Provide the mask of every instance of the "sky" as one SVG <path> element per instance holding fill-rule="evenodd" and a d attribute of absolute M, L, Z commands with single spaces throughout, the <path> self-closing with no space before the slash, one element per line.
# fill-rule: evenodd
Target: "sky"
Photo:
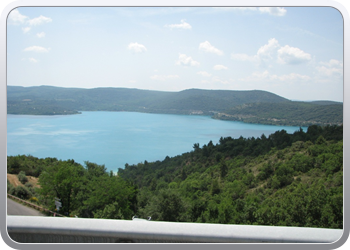
<path fill-rule="evenodd" d="M 343 17 L 337 9 L 330 7 L 230 7 L 97 7 L 20 7 L 11 11 L 7 21 L 7 85 L 18 86 L 34 86 L 47 85 L 65 87 L 92 88 L 101 87 L 120 87 L 168 91 L 179 91 L 187 89 L 265 90 L 289 99 L 306 101 L 317 100 L 343 101 Z"/>

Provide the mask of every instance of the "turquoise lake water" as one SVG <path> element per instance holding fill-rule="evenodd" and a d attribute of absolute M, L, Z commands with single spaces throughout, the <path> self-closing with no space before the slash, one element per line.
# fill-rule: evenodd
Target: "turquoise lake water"
<path fill-rule="evenodd" d="M 82 164 L 87 161 L 105 165 L 107 169 L 117 172 L 118 168 L 124 168 L 125 164 L 135 164 L 146 161 L 151 162 L 163 159 L 167 156 L 172 157 L 193 150 L 193 143 L 199 143 L 201 147 L 211 140 L 215 145 L 220 138 L 230 136 L 234 138 L 242 137 L 260 137 L 263 133 L 267 136 L 278 130 L 284 129 L 289 133 L 295 132 L 300 127 L 247 124 L 240 122 L 216 120 L 206 116 L 184 115 L 151 114 L 131 112 L 102 112 L 83 112 L 79 115 L 53 116 L 7 115 L 7 155 L 29 154 L 40 158 L 53 157 L 64 160 L 72 159 Z"/>

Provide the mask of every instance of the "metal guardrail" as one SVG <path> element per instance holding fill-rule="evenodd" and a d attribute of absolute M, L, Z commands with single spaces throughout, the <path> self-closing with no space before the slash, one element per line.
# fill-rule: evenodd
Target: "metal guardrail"
<path fill-rule="evenodd" d="M 160 243 L 164 242 L 181 243 L 260 243 L 264 242 L 269 243 L 333 243 L 340 239 L 344 230 L 336 229 L 306 228 L 298 227 L 259 226 L 241 225 L 212 224 L 190 223 L 166 222 L 134 220 L 87 219 L 77 218 L 44 217 L 28 216 L 7 216 L 7 227 L 9 236 L 15 241 L 21 243 L 123 243 L 127 242 L 134 243 Z"/>

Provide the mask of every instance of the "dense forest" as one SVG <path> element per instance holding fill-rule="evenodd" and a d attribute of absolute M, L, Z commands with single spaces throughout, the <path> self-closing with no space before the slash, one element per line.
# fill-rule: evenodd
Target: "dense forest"
<path fill-rule="evenodd" d="M 98 88 L 92 89 L 64 88 L 47 86 L 31 87 L 7 86 L 7 114 L 53 115 L 77 114 L 81 111 L 127 111 L 152 113 L 210 115 L 217 119 L 239 120 L 245 122 L 268 124 L 277 124 L 298 126 L 321 125 L 338 125 L 343 123 L 343 107 L 342 103 L 322 101 L 312 102 L 313 103 L 294 102 L 269 92 L 257 90 L 247 91 L 211 90 L 190 89 L 177 92 L 170 92 L 120 88 Z"/>
<path fill-rule="evenodd" d="M 8 180 L 7 192 L 20 198 L 29 200 L 47 208 L 52 211 L 56 211 L 55 202 L 55 198 L 61 199 L 62 207 L 58 212 L 63 215 L 70 216 L 76 215 L 80 217 L 91 218 L 100 218 L 131 219 L 137 210 L 136 204 L 137 187 L 121 178 L 116 177 L 112 172 L 108 173 L 104 165 L 99 165 L 89 162 L 85 162 L 85 167 L 77 163 L 73 160 L 68 160 L 62 161 L 55 158 L 49 158 L 41 159 L 31 156 L 20 155 L 18 156 L 8 156 L 7 171 L 12 174 L 18 174 L 18 179 L 25 185 L 14 187 Z M 27 176 L 35 176 L 39 177 L 39 188 L 29 184 Z"/>
<path fill-rule="evenodd" d="M 284 102 L 279 104 L 263 103 L 254 103 L 239 105 L 227 110 L 223 113 L 216 113 L 213 118 L 219 119 L 241 121 L 248 123 L 258 123 L 276 125 L 307 126 L 312 125 L 331 125 L 335 124 L 339 125 L 343 123 L 343 109 L 342 105 L 324 102 L 312 102 L 308 103 L 304 102 Z"/>
<path fill-rule="evenodd" d="M 54 210 L 54 197 L 60 198 L 63 204 L 60 212 L 88 218 L 130 219 L 134 215 L 144 218 L 151 216 L 152 220 L 209 223 L 243 224 L 335 228 L 343 228 L 343 126 L 318 126 L 314 125 L 308 127 L 306 132 L 301 129 L 290 135 L 284 130 L 278 131 L 268 136 L 235 139 L 230 137 L 221 138 L 215 146 L 211 141 L 204 145 L 194 144 L 193 150 L 174 157 L 166 156 L 163 161 L 145 162 L 134 165 L 126 164 L 124 169 L 119 169 L 118 174 L 108 173 L 105 167 L 87 161 L 83 166 L 71 160 L 64 161 L 53 158 L 38 159 L 32 156 L 8 156 L 7 173 L 17 174 L 24 183 L 26 175 L 39 177 L 40 188 L 26 187 L 16 188 L 8 184 L 8 192 L 26 199 L 32 199 Z"/>

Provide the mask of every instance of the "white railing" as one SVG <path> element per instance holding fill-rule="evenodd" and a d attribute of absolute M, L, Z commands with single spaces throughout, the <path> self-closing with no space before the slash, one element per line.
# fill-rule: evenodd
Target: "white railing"
<path fill-rule="evenodd" d="M 123 243 L 127 242 L 134 243 L 176 242 L 181 243 L 259 243 L 263 242 L 270 243 L 332 243 L 338 241 L 343 234 L 343 230 L 337 229 L 328 229 L 293 227 L 261 226 L 188 223 L 164 222 L 133 220 L 85 219 L 79 218 L 40 217 L 29 216 L 7 216 L 7 227 L 9 235 L 14 242 L 25 243 L 85 243 L 89 242 L 96 243 Z"/>

